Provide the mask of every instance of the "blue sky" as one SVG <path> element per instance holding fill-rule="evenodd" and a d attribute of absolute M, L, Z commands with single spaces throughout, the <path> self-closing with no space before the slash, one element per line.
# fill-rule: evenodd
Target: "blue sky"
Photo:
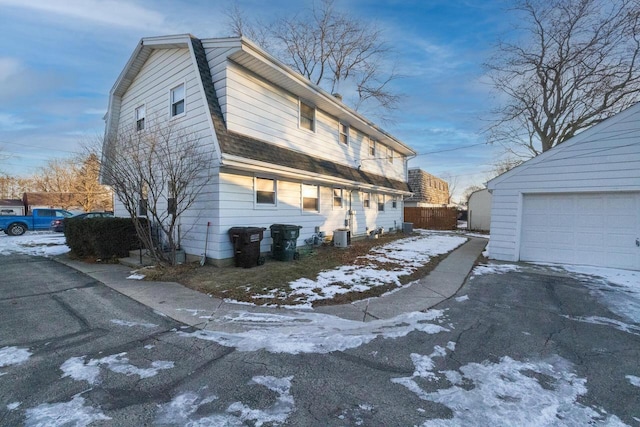
<path fill-rule="evenodd" d="M 231 2 L 199 0 L 186 1 L 64 0 L 0 0 L 0 151 L 11 156 L 0 163 L 0 170 L 11 175 L 27 175 L 35 172 L 51 158 L 67 157 L 78 151 L 81 143 L 102 136 L 109 91 L 141 37 L 169 34 L 191 33 L 200 38 L 229 36 L 224 11 Z M 335 7 L 381 27 L 385 37 L 396 48 L 398 68 L 403 77 L 393 87 L 405 95 L 392 122 L 381 126 L 420 153 L 430 153 L 412 159 L 409 167 L 419 167 L 438 176 L 447 175 L 457 177 L 457 190 L 461 193 L 468 185 L 482 183 L 500 152 L 499 148 L 482 144 L 486 139 L 481 133 L 491 105 L 491 93 L 482 69 L 498 36 L 508 34 L 511 16 L 505 12 L 506 1 L 456 0 L 387 0 L 377 1 L 355 0 L 335 0 Z M 291 0 L 239 0 L 238 4 L 249 15 L 266 21 L 311 6 L 311 1 Z"/>

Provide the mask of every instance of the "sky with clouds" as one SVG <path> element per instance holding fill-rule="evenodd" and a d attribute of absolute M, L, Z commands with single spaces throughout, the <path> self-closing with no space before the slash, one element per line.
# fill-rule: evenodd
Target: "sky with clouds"
<path fill-rule="evenodd" d="M 50 159 L 72 156 L 82 143 L 102 136 L 109 91 L 140 39 L 149 36 L 189 33 L 201 38 L 229 36 L 225 10 L 231 2 L 215 0 L 172 1 L 168 0 L 0 0 L 0 152 L 11 156 L 0 161 L 0 171 L 16 176 L 33 174 Z M 486 138 L 482 133 L 491 106 L 492 96 L 481 64 L 490 57 L 496 38 L 509 35 L 511 15 L 507 12 L 508 0 L 335 0 L 335 7 L 383 29 L 385 38 L 395 47 L 398 69 L 404 77 L 394 82 L 394 89 L 405 95 L 391 122 L 381 126 L 421 154 L 410 161 L 410 167 L 419 167 L 437 176 L 454 176 L 459 194 L 469 185 L 483 183 L 500 153 L 500 148 L 484 144 Z M 311 6 L 311 0 L 238 0 L 238 5 L 249 17 L 269 21 L 276 17 L 290 15 Z"/>

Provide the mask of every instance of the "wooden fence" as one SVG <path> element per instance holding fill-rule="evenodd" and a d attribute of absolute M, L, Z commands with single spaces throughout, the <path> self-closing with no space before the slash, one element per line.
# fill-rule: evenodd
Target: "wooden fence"
<path fill-rule="evenodd" d="M 455 208 L 441 207 L 404 207 L 404 221 L 413 223 L 413 228 L 419 228 L 437 230 L 453 230 L 457 228 L 457 211 Z"/>

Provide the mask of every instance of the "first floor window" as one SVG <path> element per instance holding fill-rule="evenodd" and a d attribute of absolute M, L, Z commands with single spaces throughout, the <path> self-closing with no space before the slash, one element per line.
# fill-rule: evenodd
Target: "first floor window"
<path fill-rule="evenodd" d="M 139 131 L 144 130 L 145 126 L 145 106 L 143 105 L 135 109 L 136 131 Z"/>
<path fill-rule="evenodd" d="M 182 84 L 172 89 L 170 95 L 171 109 L 171 117 L 177 116 L 185 112 L 185 88 L 184 84 Z"/>
<path fill-rule="evenodd" d="M 396 196 L 394 196 L 392 200 L 392 208 L 397 208 L 398 197 Z"/>
<path fill-rule="evenodd" d="M 256 203 L 262 205 L 276 205 L 276 180 L 272 179 L 262 178 L 256 178 L 255 182 L 256 194 Z"/>
<path fill-rule="evenodd" d="M 319 197 L 318 193 L 319 191 L 319 187 L 315 185 L 309 185 L 303 184 L 302 188 L 303 210 L 306 211 L 319 211 Z"/>
<path fill-rule="evenodd" d="M 365 208 L 369 208 L 370 206 L 370 194 L 365 192 L 366 193 L 362 193 L 363 207 Z"/>
<path fill-rule="evenodd" d="M 333 207 L 336 208 L 342 208 L 343 204 L 343 189 L 338 188 L 334 188 L 333 191 Z"/>
<path fill-rule="evenodd" d="M 145 216 L 147 215 L 148 205 L 148 187 L 145 182 L 141 187 L 140 192 L 140 196 L 138 202 L 138 216 Z"/>
<path fill-rule="evenodd" d="M 377 197 L 377 201 L 378 211 L 384 211 L 385 209 L 385 196 L 381 194 L 378 194 Z"/>

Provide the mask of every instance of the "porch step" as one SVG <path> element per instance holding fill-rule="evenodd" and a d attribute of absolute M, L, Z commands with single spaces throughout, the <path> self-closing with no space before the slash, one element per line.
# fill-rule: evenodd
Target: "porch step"
<path fill-rule="evenodd" d="M 126 266 L 134 268 L 138 268 L 142 267 L 156 265 L 152 258 L 145 254 L 145 251 L 142 252 L 142 258 L 139 250 L 133 250 L 129 252 L 129 256 L 124 258 L 119 258 L 119 263 Z"/>

